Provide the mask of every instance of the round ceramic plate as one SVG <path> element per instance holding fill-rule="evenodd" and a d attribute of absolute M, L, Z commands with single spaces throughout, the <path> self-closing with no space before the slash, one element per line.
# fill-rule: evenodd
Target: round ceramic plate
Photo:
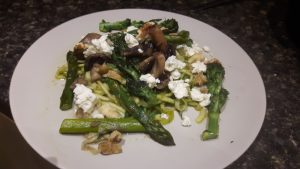
<path fill-rule="evenodd" d="M 10 88 L 10 104 L 14 119 L 20 131 L 29 144 L 43 157 L 60 168 L 76 169 L 89 168 L 101 168 L 110 169 L 114 168 L 135 169 L 142 168 L 146 169 L 159 168 L 167 168 L 178 169 L 187 168 L 191 169 L 202 168 L 224 168 L 244 153 L 257 136 L 264 119 L 266 107 L 266 99 L 264 86 L 259 73 L 253 62 L 240 46 L 221 32 L 203 22 L 178 14 L 163 11 L 139 9 L 124 9 L 99 12 L 76 18 L 54 28 L 37 40 L 25 53 L 18 64 L 13 75 Z M 59 135 L 59 128 L 63 119 L 74 117 L 73 111 L 60 111 L 59 106 L 60 96 L 64 86 L 64 81 L 58 81 L 54 79 L 57 68 L 66 62 L 65 54 L 88 32 L 98 32 L 98 24 L 103 19 L 110 21 L 116 21 L 130 18 L 134 20 L 148 20 L 156 18 L 174 18 L 178 21 L 180 28 L 190 31 L 192 39 L 200 45 L 206 45 L 210 47 L 213 53 L 223 64 L 226 72 L 224 86 L 230 93 L 229 98 L 221 115 L 220 126 L 220 135 L 218 139 L 207 141 L 202 141 L 199 136 L 205 128 L 206 122 L 199 125 L 193 122 L 191 127 L 182 127 L 178 115 L 172 124 L 165 126 L 173 135 L 176 145 L 171 147 L 162 146 L 143 134 L 133 134 L 125 135 L 125 142 L 123 148 L 123 153 L 109 156 L 93 155 L 87 152 L 81 151 L 82 136 Z M 193 119 L 198 113 L 190 110 L 185 113 Z"/>

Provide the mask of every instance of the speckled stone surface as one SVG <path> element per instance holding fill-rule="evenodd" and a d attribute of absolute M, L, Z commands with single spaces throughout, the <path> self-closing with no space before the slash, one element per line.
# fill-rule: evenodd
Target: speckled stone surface
<path fill-rule="evenodd" d="M 14 1 L 8 0 L 2 0 L 0 3 L 0 92 L 2 96 L 0 99 L 0 112 L 5 112 L 6 115 L 11 116 L 10 113 L 8 95 L 10 80 L 18 61 L 29 46 L 42 35 L 56 26 L 70 19 L 86 14 L 99 11 L 120 8 L 147 8 L 167 10 L 190 16 L 212 25 L 226 34 L 238 43 L 250 56 L 258 68 L 261 74 L 265 85 L 267 97 L 267 108 L 265 120 L 262 129 L 254 142 L 246 152 L 237 160 L 226 168 L 231 169 L 293 169 L 300 168 L 300 82 L 300 55 L 299 50 L 289 36 L 286 27 L 288 2 L 283 0 L 263 1 L 236 1 L 211 8 L 197 7 L 196 0 L 182 1 L 184 0 L 171 1 L 149 0 L 142 1 L 134 0 L 128 1 L 114 0 L 86 1 L 80 0 L 76 1 L 68 0 L 45 0 L 41 1 L 35 0 Z"/>

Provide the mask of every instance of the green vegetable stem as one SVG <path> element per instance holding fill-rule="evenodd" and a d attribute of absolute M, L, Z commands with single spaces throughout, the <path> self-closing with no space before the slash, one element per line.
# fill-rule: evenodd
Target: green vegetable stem
<path fill-rule="evenodd" d="M 62 94 L 60 98 L 60 109 L 62 110 L 66 110 L 71 109 L 73 104 L 73 100 L 74 94 L 72 88 L 71 90 L 71 86 L 74 81 L 78 76 L 77 72 L 78 72 L 77 58 L 76 57 L 71 50 L 67 54 L 68 69 L 67 74 L 65 86 Z"/>
<path fill-rule="evenodd" d="M 92 132 L 96 132 L 100 134 L 104 134 L 117 130 L 120 132 L 127 133 L 141 133 L 146 132 L 144 128 L 136 119 L 132 118 L 120 118 L 116 119 L 112 118 L 113 119 L 105 118 L 101 119 L 93 118 L 83 118 L 79 119 L 64 119 L 59 130 L 61 134 L 83 134 Z"/>
<path fill-rule="evenodd" d="M 219 118 L 221 110 L 227 99 L 229 93 L 226 89 L 222 88 L 223 78 L 224 80 L 225 71 L 223 67 L 220 63 L 216 62 L 207 65 L 207 77 L 208 81 L 207 84 L 208 90 L 212 95 L 211 102 L 208 108 L 208 124 L 207 128 L 202 134 L 202 139 L 205 140 L 214 139 L 218 137 L 219 133 Z"/>
<path fill-rule="evenodd" d="M 131 112 L 129 113 L 142 124 L 145 129 L 146 133 L 148 133 L 152 139 L 164 145 L 175 145 L 173 138 L 169 132 L 162 126 L 160 122 L 156 120 L 152 117 L 151 116 L 147 109 L 139 107 L 134 101 L 127 91 L 127 89 L 116 81 L 108 78 L 107 78 L 103 81 L 108 84 L 112 92 L 116 97 L 120 104 L 125 108 L 127 112 Z"/>

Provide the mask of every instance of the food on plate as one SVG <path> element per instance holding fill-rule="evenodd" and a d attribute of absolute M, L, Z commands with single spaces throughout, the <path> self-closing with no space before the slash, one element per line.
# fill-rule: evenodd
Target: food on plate
<path fill-rule="evenodd" d="M 184 114 L 188 107 L 193 107 L 199 114 L 195 122 L 200 123 L 207 118 L 208 122 L 207 128 L 201 135 L 202 140 L 216 139 L 219 134 L 219 116 L 228 96 L 228 91 L 222 87 L 225 71 L 220 61 L 214 58 L 207 46 L 201 47 L 191 39 L 188 31 L 179 29 L 178 22 L 174 19 L 155 19 L 148 21 L 125 20 L 110 22 L 103 20 L 99 23 L 99 33 L 89 33 L 78 42 L 71 51 L 67 52 L 67 63 L 57 70 L 56 78 L 66 78 L 65 87 L 61 96 L 60 110 L 74 109 L 75 119 L 64 119 L 60 128 L 60 134 L 86 134 L 86 138 L 83 142 L 82 149 L 106 155 L 121 153 L 122 133 L 146 133 L 155 141 L 163 145 L 170 146 L 176 145 L 171 133 L 163 126 L 172 122 L 176 113 L 182 118 L 182 126 L 187 127 L 192 125 L 191 119 Z M 99 147 L 92 147 L 95 143 Z"/>

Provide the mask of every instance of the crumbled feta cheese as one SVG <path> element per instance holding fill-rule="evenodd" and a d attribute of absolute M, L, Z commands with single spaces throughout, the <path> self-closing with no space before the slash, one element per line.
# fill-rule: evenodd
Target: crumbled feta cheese
<path fill-rule="evenodd" d="M 170 80 L 176 80 L 180 78 L 181 74 L 177 69 L 175 70 L 171 73 Z"/>
<path fill-rule="evenodd" d="M 192 88 L 191 92 L 190 90 L 191 99 L 199 102 L 199 104 L 203 107 L 204 107 L 210 104 L 210 100 L 211 94 L 201 93 L 200 89 L 198 88 Z"/>
<path fill-rule="evenodd" d="M 176 47 L 179 48 L 184 48 L 185 51 L 188 56 L 192 56 L 197 53 L 201 53 L 203 51 L 201 47 L 196 43 L 193 43 L 191 47 L 190 47 L 186 45 L 180 45 Z"/>
<path fill-rule="evenodd" d="M 210 104 L 210 100 L 211 94 L 204 94 L 204 97 L 202 98 L 204 98 L 200 103 L 201 106 L 204 107 L 209 105 Z"/>
<path fill-rule="evenodd" d="M 102 35 L 99 39 L 94 39 L 91 41 L 94 46 L 99 50 L 103 51 L 103 52 L 108 54 L 112 54 L 112 52 L 114 48 L 114 47 L 109 45 L 107 41 L 107 39 L 108 35 L 106 34 Z"/>
<path fill-rule="evenodd" d="M 206 72 L 207 66 L 203 63 L 205 62 L 197 61 L 191 64 L 193 68 L 192 71 L 192 73 L 197 73 Z"/>
<path fill-rule="evenodd" d="M 186 65 L 187 64 L 183 62 L 175 58 L 177 57 L 173 55 L 171 56 L 166 60 L 165 65 L 165 70 L 169 71 L 170 72 L 176 69 L 181 69 L 185 67 Z"/>
<path fill-rule="evenodd" d="M 203 48 L 202 48 L 205 52 L 209 52 L 210 50 L 211 49 L 207 46 L 203 46 Z"/>
<path fill-rule="evenodd" d="M 189 84 L 184 82 L 183 80 L 173 80 L 175 81 L 170 81 L 168 84 L 168 88 L 170 89 L 177 99 L 181 99 L 181 98 L 189 96 L 188 91 Z"/>
<path fill-rule="evenodd" d="M 184 81 L 185 83 L 189 83 L 190 81 L 190 79 L 185 79 Z"/>
<path fill-rule="evenodd" d="M 104 115 L 97 110 L 99 109 L 95 109 L 92 113 L 92 115 L 91 113 L 92 118 L 104 118 Z"/>
<path fill-rule="evenodd" d="M 169 118 L 167 114 L 163 113 L 159 116 L 163 119 L 169 120 L 167 119 Z"/>
<path fill-rule="evenodd" d="M 182 126 L 186 127 L 190 127 L 191 125 L 191 121 L 189 117 L 184 115 L 183 117 L 182 124 L 181 122 Z"/>
<path fill-rule="evenodd" d="M 96 46 L 90 45 L 88 47 L 83 53 L 86 58 L 91 55 L 96 54 L 97 52 L 101 52 L 99 51 L 94 47 Z"/>
<path fill-rule="evenodd" d="M 76 86 L 74 90 L 73 89 L 74 95 L 74 101 L 76 105 L 80 108 L 82 108 L 85 113 L 90 113 L 93 109 L 95 105 L 96 96 L 97 95 L 93 94 L 92 90 L 88 88 L 84 85 L 80 84 L 76 84 Z"/>
<path fill-rule="evenodd" d="M 131 26 L 127 27 L 127 28 L 126 32 L 130 32 L 131 31 L 139 29 L 138 28 L 134 26 Z"/>
<path fill-rule="evenodd" d="M 138 48 L 138 52 L 141 53 L 145 52 L 140 48 Z"/>
<path fill-rule="evenodd" d="M 87 57 L 93 54 L 99 53 L 110 54 L 111 56 L 113 49 L 114 51 L 114 47 L 110 45 L 107 41 L 107 37 L 108 35 L 106 34 L 104 35 L 103 35 L 98 39 L 92 39 L 91 41 L 91 45 L 87 46 L 89 47 L 82 53 L 86 56 L 84 57 Z"/>
<path fill-rule="evenodd" d="M 129 48 L 131 48 L 135 46 L 139 45 L 139 43 L 137 39 L 132 35 L 127 33 L 125 36 L 125 40 Z"/>
<path fill-rule="evenodd" d="M 150 25 L 155 25 L 155 22 L 149 21 L 151 22 L 146 22 Z"/>
<path fill-rule="evenodd" d="M 152 88 L 156 86 L 158 82 L 159 84 L 160 82 L 160 80 L 155 78 L 155 77 L 148 73 L 149 74 L 141 75 L 139 79 L 142 81 L 145 81 L 148 85 L 151 89 Z"/>

